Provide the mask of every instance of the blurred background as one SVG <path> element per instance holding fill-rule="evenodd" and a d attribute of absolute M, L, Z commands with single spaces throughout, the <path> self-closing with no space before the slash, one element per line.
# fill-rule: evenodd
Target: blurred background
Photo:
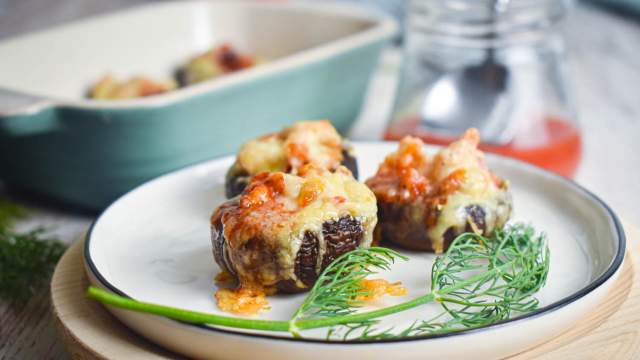
<path fill-rule="evenodd" d="M 36 30 L 43 29 L 54 25 L 88 16 L 95 15 L 151 2 L 157 2 L 163 0 L 110 0 L 106 1 L 96 0 L 0 0 L 0 38 L 5 38 Z M 607 12 L 631 19 L 640 17 L 640 0 L 585 0 L 585 4 L 592 5 Z M 403 7 L 406 0 L 343 0 L 359 3 L 364 5 L 382 9 L 402 19 L 404 12 Z M 283 0 L 256 0 L 277 2 Z"/>
<path fill-rule="evenodd" d="M 419 136 L 429 143 L 444 144 L 470 126 L 478 127 L 483 137 L 485 150 L 522 159 L 576 180 L 602 196 L 630 217 L 640 220 L 640 210 L 628 201 L 627 191 L 612 191 L 612 185 L 640 195 L 640 176 L 634 163 L 625 159 L 639 150 L 635 137 L 640 134 L 638 93 L 640 89 L 640 62 L 634 54 L 640 50 L 640 0 L 487 0 L 477 1 L 451 0 L 363 0 L 317 1 L 308 0 L 301 3 L 343 3 L 354 4 L 395 19 L 399 25 L 399 32 L 381 53 L 376 72 L 361 75 L 369 84 L 363 104 L 356 95 L 349 105 L 334 111 L 310 110 L 298 114 L 330 117 L 342 132 L 360 140 L 383 139 L 396 140 L 407 134 Z M 147 0 L 0 0 L 0 41 L 67 22 L 155 2 Z M 77 199 L 87 194 L 69 194 L 13 175 L 22 172 L 15 167 L 4 179 L 49 198 L 92 210 L 98 209 L 126 190 L 147 179 L 178 167 L 233 150 L 240 140 L 235 139 L 199 155 L 186 152 L 183 160 L 169 159 L 172 164 L 105 184 L 104 174 L 94 180 L 86 170 L 87 191 L 98 193 L 97 187 L 106 188 L 95 201 L 83 203 Z M 30 70 L 21 76 L 31 75 L 32 89 L 51 87 L 46 95 L 66 92 L 71 87 L 86 89 L 106 72 L 118 71 L 117 64 L 109 68 L 82 63 L 82 53 L 91 41 L 86 39 L 69 57 L 82 66 L 60 65 L 60 74 L 51 81 L 38 81 L 38 70 L 50 74 L 39 62 L 42 51 L 34 55 L 14 55 L 13 63 L 30 63 Z M 53 48 L 45 57 L 60 64 L 59 50 Z M 26 72 L 13 66 L 4 66 L 5 74 Z M 159 66 L 139 67 L 143 72 L 160 73 Z M 66 162 L 63 158 L 42 159 L 35 155 L 33 161 Z M 69 71 L 85 74 L 81 80 L 67 76 Z M 285 0 L 256 0 L 261 3 L 291 3 Z M 15 150 L 28 142 L 21 140 L 6 151 Z M 29 177 L 49 175 L 25 170 Z M 132 29 L 132 35 L 142 37 L 141 29 Z M 137 70 L 126 70 L 124 76 L 137 75 Z M 121 54 L 117 61 L 128 62 L 127 55 Z M 352 95 L 362 90 L 360 85 L 354 85 Z M 151 54 L 154 43 L 142 50 Z M 0 89 L 12 87 L 0 82 Z M 275 128 L 276 120 L 266 117 Z M 110 53 L 106 43 L 102 53 Z M 240 49 L 248 47 L 239 40 Z M 9 96 L 0 97 L 7 104 Z M 63 171 L 78 172 L 73 167 Z M 95 160 L 87 155 L 86 162 Z M 96 114 L 81 114 L 88 118 Z M 161 156 L 150 152 L 149 157 Z"/>
<path fill-rule="evenodd" d="M 370 52 L 357 54 L 361 78 L 346 90 L 341 103 L 305 105 L 291 111 L 292 116 L 328 116 L 343 133 L 357 140 L 396 140 L 405 135 L 421 136 L 428 143 L 445 144 L 470 125 L 479 128 L 483 137 L 483 149 L 528 161 L 576 180 L 608 201 L 625 217 L 639 223 L 640 172 L 634 155 L 640 153 L 640 100 L 640 59 L 640 0 L 479 0 L 362 0 L 318 1 L 306 0 L 299 3 L 324 4 L 351 4 L 398 22 L 398 33 L 390 39 L 376 43 Z M 153 142 L 144 149 L 130 147 L 131 143 L 153 137 L 125 127 L 104 126 L 104 119 L 127 121 L 143 115 L 69 110 L 22 123 L 35 123 L 57 117 L 83 122 L 81 126 L 67 126 L 67 137 L 45 136 L 44 130 L 15 130 L 9 121 L 0 140 L 0 185 L 5 196 L 50 210 L 52 215 L 62 211 L 63 223 L 67 214 L 89 214 L 79 220 L 81 224 L 123 192 L 144 181 L 167 171 L 231 151 L 252 133 L 234 137 L 234 127 L 218 129 L 227 142 L 200 152 L 178 143 L 164 153 L 157 153 L 159 145 Z M 51 44 L 16 46 L 24 35 L 93 16 L 166 1 L 131 0 L 0 0 L 0 49 L 6 49 L 0 61 L 0 109 L 10 115 L 13 104 L 38 104 L 47 98 L 70 91 L 82 96 L 105 73 L 119 70 L 117 64 L 137 63 L 121 74 L 131 76 L 148 71 L 154 74 L 165 72 L 168 65 L 148 66 L 156 51 L 165 53 L 178 49 L 181 53 L 167 62 L 174 64 L 196 54 L 194 50 L 176 43 L 172 28 L 189 27 L 189 18 L 153 25 L 166 29 L 167 38 L 140 45 L 140 51 L 119 52 L 104 39 L 142 38 L 155 31 L 142 25 L 120 28 L 118 35 L 94 31 L 70 44 L 63 39 Z M 250 42 L 238 40 L 239 49 L 268 64 L 284 52 L 305 46 L 285 36 L 252 44 L 263 53 L 251 54 Z M 199 131 L 181 132 L 169 126 L 174 119 L 157 119 L 171 112 L 163 108 L 161 113 L 149 114 L 149 127 L 173 132 L 171 138 L 195 137 Z M 261 119 L 269 131 L 295 119 L 272 118 Z M 201 51 L 211 47 L 210 36 L 192 43 Z M 315 42 L 351 31 L 347 26 L 333 34 L 316 36 Z M 258 88 L 252 104 L 268 103 Z M 263 4 L 294 3 L 286 0 L 256 0 Z M 31 82 L 26 91 L 13 92 L 23 82 Z M 335 68 L 325 68 L 326 74 L 339 78 Z M 88 135 L 97 137 L 83 143 L 75 140 Z M 133 173 L 133 166 L 146 169 L 144 173 Z M 77 232 L 73 227 L 61 226 L 62 231 Z M 138 158 L 127 158 L 127 153 L 139 152 Z M 94 119 L 98 125 L 91 127 L 85 119 Z M 259 59 L 271 51 L 273 59 Z M 210 134 L 200 140 L 211 144 Z M 305 103 L 304 97 L 288 103 Z M 182 157 L 170 158 L 169 150 Z M 77 146 L 84 146 L 86 151 L 76 152 Z M 119 163 L 110 168 L 102 163 Z M 153 164 L 159 157 L 164 164 Z M 123 176 L 109 178 L 115 172 Z M 262 131 L 259 126 L 249 131 Z"/>
<path fill-rule="evenodd" d="M 33 215 L 18 227 L 46 226 L 63 243 L 69 244 L 84 232 L 99 211 L 121 194 L 148 179 L 180 167 L 233 151 L 243 139 L 277 129 L 302 117 L 330 117 L 341 132 L 354 140 L 396 140 L 405 135 L 418 136 L 430 144 L 445 144 L 468 127 L 480 128 L 484 150 L 528 161 L 576 181 L 604 199 L 625 221 L 640 224 L 640 75 L 640 0 L 389 0 L 297 1 L 331 6 L 335 3 L 355 5 L 361 11 L 398 22 L 398 33 L 380 31 L 379 38 L 311 68 L 302 68 L 287 78 L 275 78 L 251 87 L 230 84 L 226 92 L 204 83 L 171 92 L 185 81 L 184 73 L 168 83 L 139 78 L 123 88 L 124 100 L 116 100 L 96 85 L 103 83 L 108 90 L 115 85 L 100 77 L 111 70 L 120 76 L 133 76 L 146 71 L 157 79 L 199 51 L 228 51 L 213 48 L 209 36 L 190 47 L 175 40 L 192 19 L 177 17 L 164 23 L 131 23 L 112 34 L 96 29 L 53 46 L 45 41 L 19 44 L 30 39 L 29 34 L 73 21 L 163 1 L 135 0 L 0 0 L 0 203 L 6 201 L 28 207 Z M 229 44 L 239 51 L 227 56 L 242 69 L 245 54 L 251 66 L 270 68 L 281 56 L 375 27 L 363 19 L 354 25 L 338 22 L 325 34 L 320 33 L 324 23 L 294 22 L 294 31 L 282 25 L 278 37 L 263 36 L 256 41 L 241 37 Z M 0 358 L 55 358 L 67 356 L 56 338 L 50 319 L 31 316 L 48 311 L 48 301 L 45 295 L 35 299 L 24 311 L 10 315 L 9 322 L 27 322 L 33 326 L 11 328 L 4 346 L 0 346 Z M 113 57 L 110 38 L 135 45 L 135 39 L 159 32 L 145 26 L 157 26 L 166 36 L 140 48 L 142 54 L 127 71 L 109 68 L 109 62 L 127 65 L 134 50 Z M 179 51 L 162 66 L 145 66 L 157 51 L 168 53 Z M 256 29 L 278 22 L 272 19 L 242 18 Z M 264 111 L 286 95 L 289 108 Z M 215 111 L 216 116 L 231 120 L 212 126 L 208 115 Z M 167 105 L 153 95 L 141 100 L 139 109 L 135 97 L 152 94 L 172 102 Z M 264 4 L 294 3 L 286 0 L 255 0 Z M 217 20 L 234 29 L 235 18 L 222 18 Z M 239 123 L 234 119 L 258 119 L 256 124 Z M 59 111 L 50 110 L 52 104 L 64 104 Z M 195 63 L 196 76 L 203 67 Z M 134 119 L 136 126 L 124 126 Z"/>

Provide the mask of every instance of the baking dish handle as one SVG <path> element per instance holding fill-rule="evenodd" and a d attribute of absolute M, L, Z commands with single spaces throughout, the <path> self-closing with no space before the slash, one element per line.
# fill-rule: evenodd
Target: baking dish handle
<path fill-rule="evenodd" d="M 54 113 L 55 103 L 48 99 L 26 94 L 3 88 L 0 88 L 0 131 L 15 136 L 33 135 L 51 131 L 57 127 L 56 117 Z"/>

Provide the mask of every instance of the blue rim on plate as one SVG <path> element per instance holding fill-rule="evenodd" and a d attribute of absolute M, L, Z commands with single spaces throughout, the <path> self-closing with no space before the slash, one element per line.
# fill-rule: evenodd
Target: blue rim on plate
<path fill-rule="evenodd" d="M 582 298 L 590 293 L 611 278 L 618 270 L 623 263 L 626 247 L 626 237 L 621 222 L 613 210 L 600 198 L 574 181 L 557 174 L 522 161 L 495 154 L 490 154 L 491 157 L 495 157 L 508 162 L 512 162 L 527 167 L 531 170 L 554 178 L 572 186 L 594 200 L 604 208 L 614 224 L 617 236 L 617 247 L 615 256 L 607 268 L 599 277 L 577 292 L 553 303 L 517 317 L 496 322 L 485 326 L 446 333 L 395 339 L 362 340 L 344 341 L 288 337 L 281 336 L 259 333 L 261 334 L 248 333 L 181 321 L 165 317 L 168 320 L 208 331 L 232 335 L 283 341 L 300 342 L 333 345 L 337 344 L 344 345 L 353 345 L 377 343 L 395 343 L 433 339 L 470 334 L 507 325 L 514 322 L 533 318 L 550 313 Z M 150 180 L 118 198 L 102 211 L 90 227 L 85 238 L 84 253 L 85 261 L 93 274 L 102 285 L 115 294 L 135 300 L 105 279 L 103 275 L 99 272 L 92 259 L 89 252 L 93 229 L 107 211 L 117 202 L 130 193 L 154 180 Z M 202 164 L 202 163 L 183 167 L 175 171 L 176 172 Z M 213 161 L 222 159 L 231 155 L 224 155 L 208 161 Z M 371 141 L 359 143 L 386 143 L 382 142 Z"/>

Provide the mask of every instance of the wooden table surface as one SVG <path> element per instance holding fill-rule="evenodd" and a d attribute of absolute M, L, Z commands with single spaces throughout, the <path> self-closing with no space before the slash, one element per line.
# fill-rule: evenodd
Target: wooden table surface
<path fill-rule="evenodd" d="M 640 198 L 640 140 L 640 27 L 640 22 L 622 18 L 581 6 L 574 13 L 568 23 L 569 68 L 571 72 L 584 140 L 583 160 L 575 179 L 603 198 L 623 217 L 636 226 L 640 225 L 640 207 L 636 205 Z M 57 336 L 51 315 L 48 290 L 44 288 L 19 310 L 13 310 L 0 303 L 0 359 L 64 359 L 69 358 Z M 39 27 L 27 22 L 29 11 L 37 11 L 42 22 L 48 17 L 54 22 L 113 8 L 98 0 L 75 0 L 71 1 L 51 0 L 9 0 L 8 4 L 0 0 L 0 38 Z M 368 100 L 361 118 L 351 134 L 355 139 L 373 139 L 379 137 L 389 108 L 398 60 L 397 51 L 388 51 L 376 77 L 372 83 Z M 25 198 L 2 188 L 0 183 L 0 197 L 9 197 L 36 209 L 33 218 L 19 226 L 26 228 L 36 225 L 50 226 L 63 241 L 71 242 L 84 232 L 94 218 L 94 214 L 83 214 L 53 207 L 32 198 Z M 111 6 L 123 6 L 128 1 L 116 0 Z M 142 2 L 137 0 L 128 3 Z"/>

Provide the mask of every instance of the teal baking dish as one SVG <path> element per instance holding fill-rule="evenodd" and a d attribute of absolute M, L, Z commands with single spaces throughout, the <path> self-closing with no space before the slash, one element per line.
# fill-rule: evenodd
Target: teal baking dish
<path fill-rule="evenodd" d="M 146 180 L 178 168 L 235 150 L 246 139 L 278 129 L 297 120 L 329 118 L 340 131 L 346 131 L 359 113 L 369 78 L 377 63 L 381 49 L 397 31 L 393 20 L 352 7 L 320 4 L 264 4 L 237 2 L 171 2 L 141 6 L 131 10 L 93 18 L 0 43 L 0 177 L 5 183 L 73 205 L 98 210 L 120 195 Z M 88 84 L 106 73 L 127 76 L 143 74 L 159 78 L 168 74 L 183 60 L 217 42 L 228 41 L 267 60 L 263 65 L 164 94 L 140 99 L 107 101 L 84 99 Z"/>

